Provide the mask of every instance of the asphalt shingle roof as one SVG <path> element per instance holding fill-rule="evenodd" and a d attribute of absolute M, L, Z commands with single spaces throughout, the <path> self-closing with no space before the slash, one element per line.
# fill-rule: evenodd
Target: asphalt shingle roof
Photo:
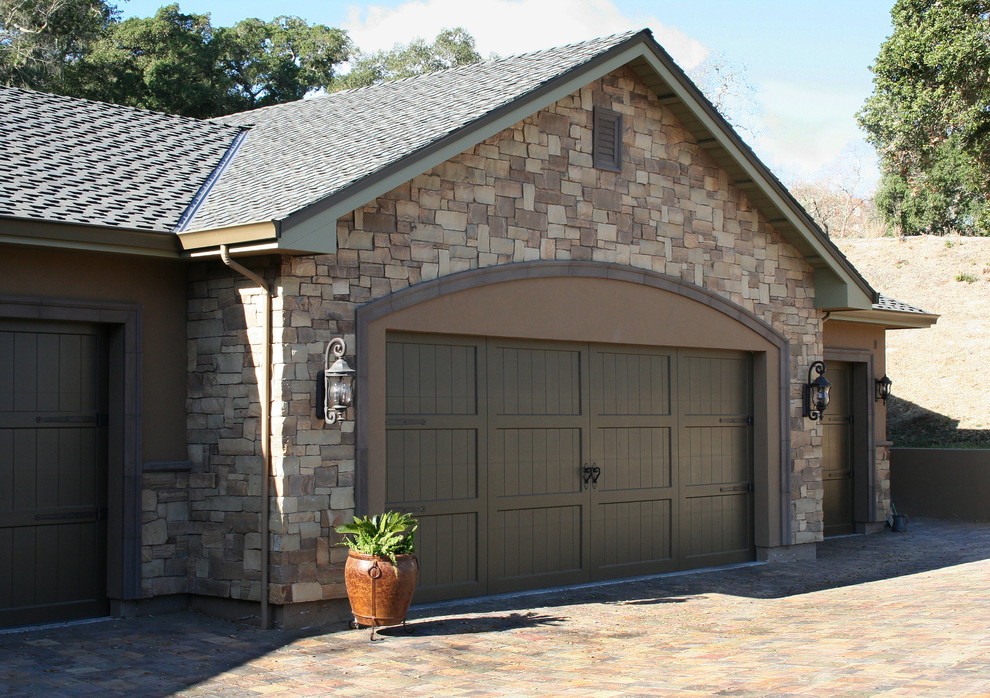
<path fill-rule="evenodd" d="M 0 87 L 0 216 L 155 231 L 170 232 L 241 130 L 228 125 L 14 88 Z"/>
<path fill-rule="evenodd" d="M 240 150 L 185 229 L 206 229 L 242 223 L 281 220 L 293 212 L 345 188 L 497 110 L 639 33 L 637 31 L 509 58 L 494 60 L 382 84 L 218 118 L 229 125 L 252 126 Z"/>
<path fill-rule="evenodd" d="M 898 312 L 922 314 L 928 315 L 927 311 L 919 308 L 883 295 L 879 295 L 879 301 L 873 305 L 873 310 L 882 310 Z"/>

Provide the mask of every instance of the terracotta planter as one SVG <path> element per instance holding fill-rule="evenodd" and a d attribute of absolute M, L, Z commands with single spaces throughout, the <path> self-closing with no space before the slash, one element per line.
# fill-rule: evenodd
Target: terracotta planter
<path fill-rule="evenodd" d="M 404 623 L 417 582 L 419 566 L 415 554 L 396 555 L 397 565 L 393 565 L 389 559 L 365 554 L 350 549 L 345 567 L 345 584 L 353 615 L 356 624 L 374 627 L 390 626 Z"/>

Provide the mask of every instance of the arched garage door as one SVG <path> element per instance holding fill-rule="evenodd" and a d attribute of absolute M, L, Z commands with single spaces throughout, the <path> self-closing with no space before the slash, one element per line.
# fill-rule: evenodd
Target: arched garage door
<path fill-rule="evenodd" d="M 418 601 L 451 598 L 747 561 L 754 558 L 752 511 L 752 371 L 749 353 L 389 333 L 386 354 L 386 508 L 416 512 L 421 521 L 418 544 L 423 567 Z"/>

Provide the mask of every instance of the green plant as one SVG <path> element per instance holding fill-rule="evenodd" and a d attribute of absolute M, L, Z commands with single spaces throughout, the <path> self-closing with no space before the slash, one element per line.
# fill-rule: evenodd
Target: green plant
<path fill-rule="evenodd" d="M 355 517 L 353 522 L 339 526 L 336 531 L 345 535 L 342 543 L 352 549 L 364 554 L 388 558 L 395 565 L 397 555 L 415 553 L 414 533 L 418 526 L 417 520 L 407 513 L 385 512 L 386 513 L 365 517 Z"/>
<path fill-rule="evenodd" d="M 959 273 L 955 276 L 955 280 L 960 282 L 964 281 L 968 283 L 975 283 L 978 279 L 975 275 L 963 273 Z"/>

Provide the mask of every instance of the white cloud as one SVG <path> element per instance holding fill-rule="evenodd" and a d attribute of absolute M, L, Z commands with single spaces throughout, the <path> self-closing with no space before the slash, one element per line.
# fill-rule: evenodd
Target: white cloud
<path fill-rule="evenodd" d="M 709 51 L 704 45 L 675 28 L 663 25 L 655 17 L 625 16 L 611 0 L 438 0 L 413 0 L 394 7 L 377 6 L 351 7 L 343 27 L 362 50 L 368 52 L 391 48 L 398 43 L 407 43 L 414 38 L 431 40 L 441 28 L 462 27 L 475 37 L 479 52 L 486 56 L 492 53 L 509 56 L 633 30 L 650 28 L 658 41 L 686 69 L 702 61 Z"/>
<path fill-rule="evenodd" d="M 753 147 L 779 175 L 789 180 L 805 179 L 820 177 L 824 171 L 837 166 L 837 158 L 846 157 L 851 150 L 862 151 L 862 133 L 855 122 L 855 113 L 861 105 L 861 95 L 843 86 L 820 84 L 768 82 L 758 86 L 758 99 L 763 109 L 761 122 L 757 135 L 750 140 Z M 864 176 L 872 182 L 876 179 L 872 161 L 865 164 Z"/>
<path fill-rule="evenodd" d="M 411 0 L 391 7 L 382 5 L 350 6 L 343 27 L 362 50 L 368 52 L 385 49 L 419 38 L 431 41 L 441 28 L 462 27 L 475 38 L 480 54 L 509 56 L 647 27 L 683 69 L 692 70 L 711 53 L 707 46 L 675 27 L 662 24 L 656 16 L 624 14 L 612 0 Z M 771 168 L 786 182 L 810 178 L 833 164 L 842 150 L 863 140 L 853 118 L 862 97 L 844 87 L 772 82 L 759 85 L 756 97 L 762 111 L 762 123 L 755 126 L 756 136 L 743 135 Z M 730 58 L 745 61 L 745 55 Z"/>

